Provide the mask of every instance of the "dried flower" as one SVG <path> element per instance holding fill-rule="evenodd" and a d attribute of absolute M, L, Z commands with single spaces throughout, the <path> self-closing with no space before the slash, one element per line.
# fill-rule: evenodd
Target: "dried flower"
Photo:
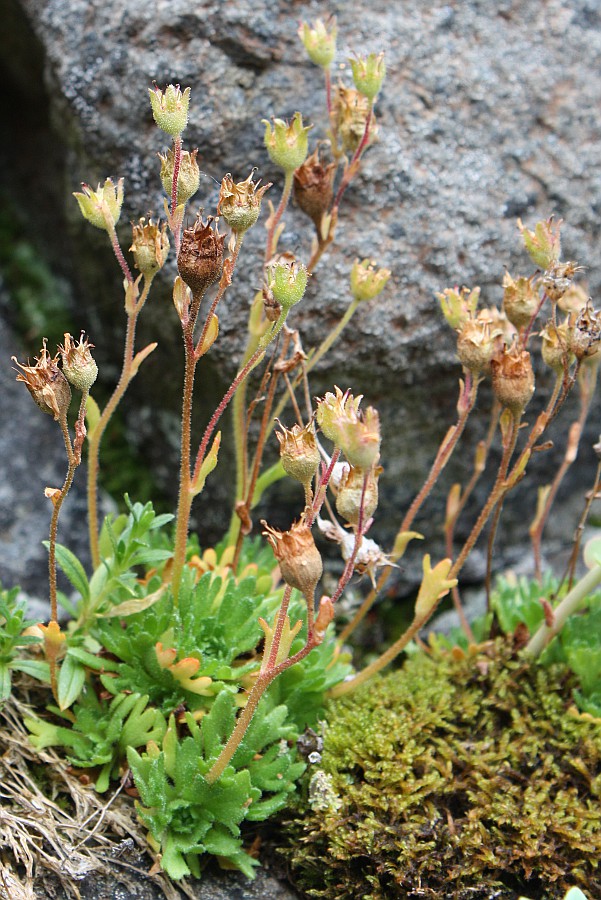
<path fill-rule="evenodd" d="M 164 131 L 173 137 L 178 137 L 186 127 L 188 120 L 188 109 L 191 90 L 188 86 L 182 94 L 179 85 L 169 84 L 163 93 L 155 83 L 154 89 L 149 89 L 149 93 L 153 116 L 157 125 Z"/>
<path fill-rule="evenodd" d="M 53 416 L 56 421 L 62 416 L 66 416 L 71 399 L 71 390 L 65 376 L 58 366 L 58 354 L 54 357 L 49 356 L 44 338 L 43 345 L 35 366 L 24 365 L 18 362 L 14 356 L 12 360 L 22 371 L 17 373 L 17 380 L 25 384 L 37 406 L 44 412 Z"/>
<path fill-rule="evenodd" d="M 477 375 L 481 373 L 489 373 L 491 360 L 495 352 L 496 338 L 502 335 L 503 331 L 498 322 L 490 315 L 490 311 L 482 308 L 474 318 L 468 318 L 463 324 L 459 332 L 457 340 L 457 352 L 462 365 L 467 369 Z"/>
<path fill-rule="evenodd" d="M 284 469 L 286 473 L 304 485 L 309 484 L 316 473 L 319 465 L 320 459 L 313 422 L 309 422 L 308 426 L 302 427 L 296 423 L 290 430 L 280 424 L 281 432 L 276 431 L 276 436 L 280 445 L 280 458 Z"/>
<path fill-rule="evenodd" d="M 167 258 L 170 246 L 166 231 L 166 224 L 153 223 L 151 218 L 147 223 L 145 218 L 140 218 L 139 225 L 132 225 L 132 244 L 129 250 L 133 253 L 136 268 L 147 278 L 152 278 L 163 266 Z"/>
<path fill-rule="evenodd" d="M 368 116 L 370 112 L 370 100 L 354 88 L 348 88 L 340 84 L 333 90 L 331 119 L 334 132 L 339 135 L 343 151 L 349 155 L 355 152 L 364 136 Z M 369 134 L 366 146 L 371 145 L 377 138 L 377 128 L 375 116 L 372 110 Z"/>
<path fill-rule="evenodd" d="M 558 308 L 565 313 L 569 313 L 574 312 L 579 313 L 587 304 L 589 297 L 587 293 L 582 286 L 572 283 L 568 289 L 563 293 L 557 304 Z"/>
<path fill-rule="evenodd" d="M 123 182 L 122 177 L 115 185 L 111 179 L 107 178 L 103 186 L 99 184 L 96 191 L 92 190 L 89 185 L 82 183 L 82 192 L 74 192 L 74 196 L 79 204 L 80 210 L 85 219 L 96 227 L 105 231 L 109 229 L 111 225 L 115 226 L 119 218 L 124 197 Z"/>
<path fill-rule="evenodd" d="M 183 280 L 191 289 L 194 295 L 202 294 L 209 286 L 220 278 L 223 265 L 223 251 L 225 235 L 219 233 L 217 223 L 213 224 L 214 218 L 210 216 L 204 223 L 200 212 L 193 226 L 184 230 L 177 262 L 179 274 Z"/>
<path fill-rule="evenodd" d="M 509 348 L 503 347 L 499 354 L 491 360 L 492 374 L 492 384 L 495 395 L 501 404 L 515 415 L 521 414 L 529 402 L 534 392 L 535 387 L 534 376 L 530 355 L 526 350 L 520 349 L 519 345 L 514 344 Z"/>
<path fill-rule="evenodd" d="M 290 530 L 283 532 L 271 527 L 264 520 L 262 523 L 265 529 L 263 533 L 269 542 L 278 561 L 282 577 L 288 585 L 301 591 L 309 603 L 313 602 L 314 593 L 323 571 L 323 565 L 321 556 L 316 546 L 309 526 L 302 519 L 292 524 Z"/>
<path fill-rule="evenodd" d="M 321 224 L 324 214 L 329 211 L 333 196 L 333 188 L 336 169 L 336 163 L 325 165 L 319 160 L 319 148 L 316 148 L 312 154 L 295 170 L 293 184 L 295 200 L 299 207 L 313 222 L 319 234 L 321 233 Z"/>
<path fill-rule="evenodd" d="M 259 188 L 260 181 L 252 182 L 253 171 L 247 179 L 239 183 L 234 183 L 231 175 L 226 174 L 222 180 L 217 211 L 225 220 L 234 232 L 242 234 L 255 224 L 260 214 L 262 197 L 271 185 L 271 182 Z"/>
<path fill-rule="evenodd" d="M 180 158 L 177 187 L 177 205 L 185 203 L 198 191 L 200 180 L 200 172 L 197 160 L 198 149 L 191 151 L 182 151 Z M 173 181 L 175 156 L 174 148 L 170 147 L 165 155 L 158 154 L 161 164 L 160 178 L 164 189 L 168 196 L 171 197 Z"/>
<path fill-rule="evenodd" d="M 569 261 L 565 263 L 555 263 L 551 264 L 541 279 L 545 292 L 552 302 L 558 302 L 571 287 L 575 273 L 581 268 L 575 262 Z"/>
<path fill-rule="evenodd" d="M 540 297 L 534 283 L 534 277 L 527 278 L 522 275 L 515 279 L 506 271 L 503 281 L 504 292 L 503 303 L 503 309 L 509 321 L 519 330 L 527 326 L 539 309 L 541 302 Z"/>
<path fill-rule="evenodd" d="M 594 311 L 590 299 L 586 306 L 576 318 L 570 331 L 569 348 L 574 354 L 578 360 L 583 360 L 596 358 L 601 348 L 601 311 Z M 571 319 L 574 320 L 574 314 L 571 314 Z"/>
<path fill-rule="evenodd" d="M 340 516 L 349 524 L 357 526 L 361 516 L 363 523 L 373 516 L 378 504 L 378 479 L 383 469 L 378 466 L 367 472 L 353 466 L 347 466 L 340 482 L 336 497 L 336 508 Z"/>
<path fill-rule="evenodd" d="M 74 342 L 70 334 L 64 333 L 64 345 L 58 348 L 62 359 L 62 370 L 68 381 L 80 391 L 89 391 L 97 378 L 98 368 L 90 352 L 94 346 L 81 334 L 79 342 Z"/>
<path fill-rule="evenodd" d="M 557 326 L 549 321 L 541 332 L 542 343 L 541 346 L 541 354 L 544 362 L 558 374 L 562 373 L 571 363 L 574 357 L 569 349 L 570 343 L 570 326 L 567 320 Z"/>

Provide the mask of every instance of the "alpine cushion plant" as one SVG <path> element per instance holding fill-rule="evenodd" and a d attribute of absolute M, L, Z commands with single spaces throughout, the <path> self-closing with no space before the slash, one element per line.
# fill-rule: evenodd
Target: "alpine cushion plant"
<path fill-rule="evenodd" d="M 25 718 L 35 748 L 61 747 L 73 768 L 84 770 L 100 792 L 132 773 L 140 821 L 149 831 L 149 849 L 171 878 L 200 874 L 205 853 L 251 876 L 254 864 L 244 849 L 243 822 L 262 820 L 284 806 L 305 766 L 296 756 L 295 740 L 322 718 L 326 696 L 347 694 L 390 662 L 414 639 L 449 591 L 462 614 L 457 587 L 462 565 L 490 520 L 489 561 L 503 500 L 522 478 L 541 437 L 575 384 L 581 389 L 581 419 L 590 406 L 601 334 L 598 315 L 586 301 L 574 308 L 574 264 L 561 262 L 558 224 L 550 220 L 523 234 L 539 273 L 506 282 L 504 312 L 479 307 L 479 288 L 446 289 L 440 296 L 443 313 L 458 336 L 457 349 L 462 368 L 457 421 L 445 437 L 423 487 L 405 515 L 389 554 L 368 535 L 378 506 L 381 442 L 379 414 L 360 397 L 336 386 L 313 404 L 308 375 L 339 337 L 360 304 L 375 300 L 392 275 L 370 259 L 356 260 L 349 274 L 349 309 L 317 347 L 305 352 L 296 323 L 306 287 L 325 253 L 333 250 L 344 196 L 377 132 L 374 107 L 386 72 L 381 54 L 352 61 L 353 86 L 331 85 L 330 70 L 335 54 L 336 25 L 331 21 L 300 29 L 310 57 L 324 70 L 329 152 L 322 141 L 310 152 L 311 129 L 297 112 L 290 121 L 265 122 L 264 149 L 284 177 L 279 203 L 268 202 L 262 288 L 250 303 L 247 342 L 238 370 L 195 446 L 193 423 L 197 370 L 219 337 L 220 304 L 235 278 L 246 232 L 257 225 L 269 184 L 224 175 L 215 216 L 197 213 L 186 228 L 186 212 L 200 185 L 197 151 L 183 149 L 192 91 L 175 85 L 150 89 L 151 114 L 172 145 L 161 157 L 160 178 L 166 194 L 164 223 L 141 219 L 132 228 L 133 273 L 117 233 L 124 195 L 124 181 L 108 179 L 94 191 L 86 185 L 75 195 L 84 218 L 107 234 L 124 279 L 125 347 L 121 376 L 102 410 L 90 395 L 97 371 L 88 339 L 67 336 L 54 357 L 44 344 L 35 365 L 18 364 L 18 374 L 41 409 L 59 421 L 68 459 L 63 487 L 45 489 L 52 509 L 49 543 L 50 623 L 31 627 L 11 593 L 0 607 L 0 698 L 9 699 L 12 675 L 20 670 L 50 683 L 51 694 Z M 127 388 L 157 343 L 136 350 L 136 324 L 172 246 L 178 264 L 171 295 L 181 328 L 184 360 L 178 504 L 175 515 L 157 515 L 152 505 L 125 499 L 127 512 L 99 523 L 97 506 L 101 440 Z M 500 430 L 502 458 L 486 500 L 462 549 L 454 553 L 454 527 L 484 467 L 488 446 L 478 450 L 473 481 L 450 492 L 446 525 L 447 557 L 438 561 L 424 553 L 423 575 L 409 629 L 361 673 L 354 673 L 344 643 L 374 602 L 411 540 L 421 537 L 411 527 L 462 437 L 483 377 L 491 377 L 495 397 L 489 441 Z M 190 530 L 190 514 L 219 461 L 222 418 L 230 406 L 236 462 L 234 507 L 228 532 L 218 546 L 202 548 Z M 59 514 L 86 444 L 87 450 L 88 519 L 92 572 L 57 540 Z M 542 352 L 556 374 L 556 386 L 545 410 L 525 435 L 522 416 L 535 388 L 531 358 L 534 322 L 546 302 L 553 304 Z M 253 536 L 255 510 L 265 491 L 287 476 L 299 483 L 300 509 L 296 520 L 284 531 L 263 521 L 263 540 Z M 279 248 L 292 195 L 311 224 L 312 245 L 306 263 Z M 337 603 L 353 576 L 368 573 L 373 586 L 358 612 L 336 640 L 334 622 Z M 340 545 L 344 567 L 330 594 L 319 595 L 323 566 L 317 532 Z M 263 454 L 276 421 L 280 461 L 266 468 Z M 81 394 L 73 439 L 67 421 L 72 388 Z M 67 598 L 57 590 L 57 564 L 70 581 L 75 594 Z M 545 505 L 537 519 L 535 546 L 549 509 Z M 72 618 L 59 624 L 59 602 Z"/>

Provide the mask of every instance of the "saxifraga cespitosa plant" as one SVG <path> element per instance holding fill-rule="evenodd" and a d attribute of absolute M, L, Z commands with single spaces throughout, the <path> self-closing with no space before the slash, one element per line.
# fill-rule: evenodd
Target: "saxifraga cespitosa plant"
<path fill-rule="evenodd" d="M 107 232 L 124 277 L 127 326 L 123 369 L 113 395 L 102 411 L 88 395 L 97 373 L 89 341 L 68 336 L 54 358 L 44 346 L 35 366 L 19 364 L 19 375 L 38 405 L 60 422 L 69 466 L 63 488 L 45 490 L 53 505 L 49 544 L 51 620 L 32 631 L 44 649 L 54 701 L 51 720 L 33 716 L 28 723 L 36 746 L 63 745 L 75 766 L 95 768 L 100 791 L 121 772 L 125 753 L 142 801 L 138 812 L 166 871 L 175 878 L 199 870 L 199 856 L 210 852 L 251 874 L 253 864 L 241 847 L 240 822 L 264 818 L 283 805 L 301 770 L 290 745 L 301 730 L 317 720 L 324 696 L 347 693 L 390 662 L 421 629 L 450 590 L 461 613 L 456 577 L 490 518 L 489 558 L 503 500 L 524 475 L 531 453 L 575 384 L 581 389 L 580 432 L 591 401 L 601 334 L 600 318 L 572 281 L 577 266 L 560 260 L 559 224 L 549 220 L 521 233 L 538 272 L 528 278 L 506 278 L 504 310 L 477 310 L 479 289 L 446 290 L 440 295 L 445 317 L 458 334 L 458 354 L 463 367 L 457 421 L 444 438 L 426 482 L 403 519 L 390 555 L 366 535 L 377 507 L 381 433 L 377 411 L 360 408 L 361 398 L 336 388 L 312 408 L 307 375 L 345 328 L 360 303 L 378 296 L 391 274 L 368 260 L 356 261 L 351 272 L 351 300 L 347 313 L 319 347 L 305 355 L 298 333 L 286 324 L 321 256 L 334 243 L 341 201 L 376 133 L 374 104 L 386 72 L 381 54 L 351 61 L 354 86 L 331 85 L 330 68 L 335 55 L 336 26 L 334 21 L 301 26 L 301 37 L 312 60 L 325 71 L 330 161 L 321 158 L 319 145 L 309 154 L 309 131 L 298 112 L 291 121 L 265 122 L 265 144 L 272 162 L 284 171 L 284 185 L 278 207 L 270 203 L 264 259 L 264 286 L 250 307 L 248 343 L 238 372 L 207 425 L 196 453 L 192 447 L 191 428 L 196 367 L 219 336 L 218 306 L 233 279 L 245 232 L 256 224 L 267 185 L 223 177 L 217 211 L 232 231 L 228 246 L 213 216 L 184 229 L 185 209 L 200 185 L 196 151 L 183 150 L 182 134 L 187 124 L 190 87 L 149 90 L 156 125 L 172 137 L 172 146 L 161 159 L 161 178 L 167 194 L 165 224 L 142 220 L 133 229 L 132 251 L 139 276 L 134 278 L 115 232 L 123 199 L 123 180 L 75 194 L 85 219 Z M 155 516 L 152 506 L 128 502 L 129 515 L 106 521 L 99 532 L 96 500 L 100 444 L 110 418 L 154 343 L 135 352 L 136 323 L 170 248 L 171 239 L 178 259 L 172 299 L 181 323 L 185 357 L 179 495 L 173 544 L 164 531 L 171 516 Z M 482 379 L 491 374 L 496 402 L 487 444 L 478 448 L 473 480 L 450 493 L 445 527 L 450 555 L 433 567 L 427 553 L 413 620 L 404 635 L 362 673 L 352 676 L 341 647 L 375 600 L 415 532 L 411 524 L 459 442 Z M 219 419 L 232 403 L 237 467 L 235 510 L 224 544 L 200 554 L 189 529 L 191 507 L 217 463 L 220 443 Z M 70 551 L 57 544 L 58 517 L 87 438 L 89 529 L 94 572 L 90 578 Z M 267 487 L 287 474 L 303 485 L 304 508 L 299 521 L 283 532 L 266 524 L 264 532 L 275 555 L 250 540 L 252 510 Z M 535 389 L 530 353 L 536 318 L 549 303 L 552 315 L 543 332 L 542 355 L 558 376 L 548 404 L 516 451 L 524 411 Z M 493 486 L 462 550 L 452 559 L 454 526 L 484 465 L 497 426 L 504 451 Z M 316 228 L 308 264 L 277 250 L 291 194 Z M 371 574 L 373 587 L 356 616 L 335 641 L 332 623 L 336 603 L 355 572 Z M 323 564 L 311 531 L 315 523 L 325 536 L 340 543 L 345 565 L 334 592 L 314 604 Z M 595 559 L 586 586 L 576 585 L 531 642 L 530 653 L 537 654 L 601 576 L 601 559 Z M 271 423 L 290 402 L 296 421 L 291 427 L 279 426 L 280 463 L 263 472 L 263 453 Z M 64 632 L 58 621 L 56 574 L 57 560 L 79 595 L 68 627 Z M 251 449 L 248 437 L 250 417 L 259 404 L 245 395 L 248 375 L 267 360 L 257 395 L 263 399 L 259 435 Z M 543 498 L 532 536 L 536 550 L 556 489 L 554 484 Z M 66 422 L 72 385 L 82 393 L 73 442 Z M 314 422 L 332 446 L 330 453 L 322 446 Z M 203 303 L 210 288 L 215 291 L 205 313 Z M 575 435 L 565 460 L 574 457 Z"/>

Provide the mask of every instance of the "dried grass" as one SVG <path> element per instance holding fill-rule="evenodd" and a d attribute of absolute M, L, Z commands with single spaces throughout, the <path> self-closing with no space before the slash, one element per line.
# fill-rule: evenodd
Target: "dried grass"
<path fill-rule="evenodd" d="M 181 896 L 194 897 L 191 887 L 182 881 L 176 888 L 164 874 L 149 870 L 148 846 L 143 828 L 137 820 L 132 799 L 121 795 L 122 785 L 110 796 L 97 794 L 91 786 L 83 785 L 61 757 L 50 749 L 38 753 L 30 744 L 23 718 L 31 714 L 30 697 L 19 689 L 0 710 L 0 900 L 36 900 L 34 884 L 44 882 L 44 876 L 51 873 L 59 879 L 66 897 L 81 900 L 77 882 L 91 874 L 115 876 L 131 887 L 132 876 L 148 878 L 161 889 L 167 900 L 180 900 Z"/>

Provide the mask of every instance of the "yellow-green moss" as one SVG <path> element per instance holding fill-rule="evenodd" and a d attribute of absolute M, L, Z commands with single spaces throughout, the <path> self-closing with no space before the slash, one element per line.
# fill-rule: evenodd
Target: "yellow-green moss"
<path fill-rule="evenodd" d="M 361 691 L 330 705 L 321 770 L 313 782 L 313 810 L 306 800 L 297 817 L 289 823 L 287 853 L 295 881 L 311 897 L 371 900 L 383 898 L 515 898 L 520 891 L 531 897 L 559 898 L 570 885 L 579 885 L 589 897 L 601 897 L 601 723 L 577 716 L 569 708 L 572 685 L 565 669 L 531 667 L 497 642 L 459 660 L 451 654 L 435 658 L 420 654 L 407 661 L 403 669 L 377 680 Z M 306 775 L 306 797 L 317 767 Z"/>

